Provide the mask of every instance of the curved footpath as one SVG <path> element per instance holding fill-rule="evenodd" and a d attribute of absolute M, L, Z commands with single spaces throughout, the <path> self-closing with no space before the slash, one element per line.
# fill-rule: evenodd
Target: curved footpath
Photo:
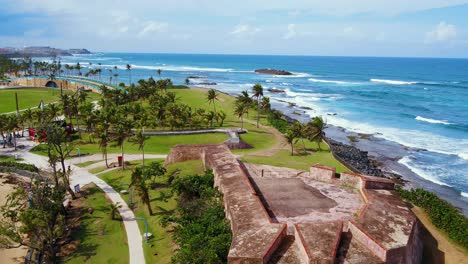
<path fill-rule="evenodd" d="M 137 221 L 133 212 L 122 198 L 118 192 L 116 191 L 107 183 L 88 171 L 87 169 L 106 165 L 104 161 L 99 162 L 91 165 L 86 168 L 80 168 L 74 165 L 79 162 L 83 162 L 102 159 L 102 155 L 94 154 L 96 155 L 85 156 L 68 160 L 66 165 L 69 165 L 72 171 L 70 184 L 72 188 L 77 184 L 83 186 L 90 183 L 94 183 L 102 190 L 113 203 L 119 203 L 123 206 L 118 209 L 124 223 L 126 232 L 130 258 L 129 263 L 134 264 L 138 264 L 145 263 L 145 258 L 143 250 L 142 237 Z M 25 145 L 24 149 L 15 151 L 11 151 L 11 149 L 1 149 L 0 153 L 4 155 L 14 156 L 16 155 L 24 160 L 25 162 L 33 164 L 43 170 L 50 171 L 50 167 L 46 157 L 29 152 L 36 144 L 32 141 L 19 139 L 18 145 Z M 130 155 L 125 156 L 127 161 L 141 159 L 141 155 Z M 145 158 L 165 158 L 167 155 L 150 155 L 145 155 Z M 117 154 L 111 154 L 109 157 L 117 156 Z M 112 170 L 112 169 L 104 171 L 105 172 Z"/>

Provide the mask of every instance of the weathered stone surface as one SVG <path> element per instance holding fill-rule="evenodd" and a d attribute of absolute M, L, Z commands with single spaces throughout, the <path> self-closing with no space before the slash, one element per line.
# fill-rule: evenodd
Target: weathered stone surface
<path fill-rule="evenodd" d="M 395 184 L 389 179 L 353 173 L 343 173 L 337 175 L 334 168 L 321 165 L 314 165 L 309 172 L 263 165 L 242 164 L 233 156 L 225 145 L 191 145 L 174 147 L 168 156 L 166 164 L 201 158 L 206 168 L 213 169 L 215 184 L 223 194 L 226 216 L 230 221 L 233 234 L 233 239 L 228 257 L 228 263 L 267 263 L 273 254 L 282 261 L 284 254 L 303 263 L 331 263 L 338 261 L 349 263 L 380 263 L 419 263 L 421 259 L 422 245 L 419 233 L 419 223 L 408 207 L 393 190 Z M 275 253 L 280 244 L 284 245 L 292 237 L 296 237 L 293 243 L 295 250 L 279 249 L 284 253 Z"/>

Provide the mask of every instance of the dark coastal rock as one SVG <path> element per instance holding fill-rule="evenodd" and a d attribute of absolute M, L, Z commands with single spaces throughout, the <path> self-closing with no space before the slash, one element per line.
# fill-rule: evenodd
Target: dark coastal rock
<path fill-rule="evenodd" d="M 203 76 L 189 76 L 186 78 L 193 79 L 197 79 L 206 78 Z"/>
<path fill-rule="evenodd" d="M 255 73 L 265 74 L 278 75 L 294 75 L 290 72 L 282 70 L 268 69 L 257 69 L 256 68 Z"/>
<path fill-rule="evenodd" d="M 217 83 L 215 82 L 203 82 L 199 83 L 199 85 L 217 85 Z"/>
<path fill-rule="evenodd" d="M 270 92 L 275 93 L 285 93 L 285 91 L 280 89 L 275 88 L 271 88 L 267 90 Z"/>
<path fill-rule="evenodd" d="M 313 110 L 313 108 L 304 106 L 300 106 L 299 108 L 301 109 L 308 110 Z"/>
<path fill-rule="evenodd" d="M 355 147 L 350 145 L 348 145 L 329 139 L 329 143 L 334 156 L 339 158 L 346 165 L 350 167 L 357 172 L 367 175 L 379 177 L 385 177 L 384 174 L 368 156 L 368 151 L 362 151 Z"/>

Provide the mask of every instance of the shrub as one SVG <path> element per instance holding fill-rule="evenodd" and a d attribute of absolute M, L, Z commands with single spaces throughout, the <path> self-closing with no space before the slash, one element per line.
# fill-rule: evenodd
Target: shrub
<path fill-rule="evenodd" d="M 286 120 L 282 118 L 282 114 L 280 115 L 272 111 L 268 113 L 267 118 L 268 122 L 279 131 L 284 134 L 286 133 L 286 132 L 289 128 L 289 124 Z"/>
<path fill-rule="evenodd" d="M 196 264 L 215 263 L 226 263 L 228 253 L 232 238 L 230 227 L 225 217 L 224 209 L 219 198 L 220 194 L 217 190 L 213 188 L 213 174 L 207 171 L 203 176 L 196 175 L 176 178 L 172 184 L 172 188 L 179 196 L 177 213 L 160 219 L 163 225 L 174 224 L 174 240 L 178 245 L 178 249 L 172 259 L 172 263 L 192 263 Z"/>
<path fill-rule="evenodd" d="M 468 248 L 468 219 L 454 207 L 446 201 L 439 198 L 436 194 L 419 188 L 417 189 L 405 190 L 401 188 L 396 188 L 401 197 L 419 207 L 423 208 L 427 213 L 433 224 L 440 229 L 447 233 L 450 238 L 461 245 L 466 249 Z"/>
<path fill-rule="evenodd" d="M 15 169 L 28 171 L 33 172 L 39 172 L 39 170 L 35 165 L 31 164 L 20 163 L 12 161 L 0 161 L 0 167 L 6 167 Z"/>

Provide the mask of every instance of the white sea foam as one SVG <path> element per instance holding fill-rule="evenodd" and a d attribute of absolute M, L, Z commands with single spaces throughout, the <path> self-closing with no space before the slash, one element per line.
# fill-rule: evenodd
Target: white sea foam
<path fill-rule="evenodd" d="M 424 170 L 418 167 L 413 165 L 412 162 L 411 158 L 407 156 L 405 156 L 398 161 L 399 163 L 404 165 L 408 168 L 413 172 L 422 177 L 425 179 L 437 184 L 446 186 L 451 187 L 453 187 L 450 185 L 445 183 L 438 180 L 435 176 L 428 173 Z"/>
<path fill-rule="evenodd" d="M 283 82 L 282 81 L 281 85 L 286 86 L 291 86 L 294 84 Z"/>
<path fill-rule="evenodd" d="M 323 83 L 330 83 L 344 85 L 348 84 L 351 85 L 355 84 L 359 84 L 360 83 L 352 82 L 343 81 L 333 80 L 328 80 L 312 78 L 307 79 L 312 82 Z"/>
<path fill-rule="evenodd" d="M 448 125 L 453 124 L 445 120 L 438 120 L 429 118 L 425 118 L 420 116 L 417 116 L 415 119 L 419 121 L 420 121 L 436 124 L 443 124 Z"/>
<path fill-rule="evenodd" d="M 461 152 L 463 153 L 459 153 L 458 156 L 463 159 L 466 160 L 468 160 L 468 152 Z"/>
<path fill-rule="evenodd" d="M 407 85 L 416 84 L 419 82 L 409 81 L 394 80 L 376 79 L 370 79 L 371 82 L 380 83 L 382 83 L 394 85 Z"/>
<path fill-rule="evenodd" d="M 464 197 L 468 198 L 468 193 L 462 192 L 461 191 L 461 196 Z"/>

